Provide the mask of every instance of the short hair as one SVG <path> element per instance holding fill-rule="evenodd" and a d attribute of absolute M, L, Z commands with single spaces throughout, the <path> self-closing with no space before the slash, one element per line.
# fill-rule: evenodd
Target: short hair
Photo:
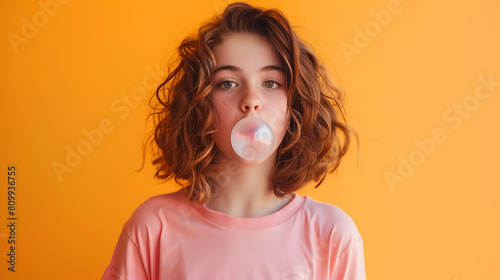
<path fill-rule="evenodd" d="M 214 70 L 216 63 L 213 50 L 215 46 L 221 44 L 226 36 L 236 33 L 248 33 L 261 35 L 270 40 L 285 68 L 287 95 L 287 106 L 291 114 L 289 126 L 282 142 L 278 148 L 272 181 L 274 193 L 277 197 L 284 197 L 298 190 L 311 181 L 317 182 L 316 188 L 323 182 L 325 175 L 336 170 L 348 149 L 352 133 L 358 139 L 357 133 L 345 124 L 344 93 L 328 76 L 326 70 L 310 47 L 296 35 L 285 15 L 277 9 L 265 9 L 252 6 L 246 3 L 239 2 L 228 5 L 222 14 L 211 19 L 200 27 L 197 34 L 190 35 L 184 39 L 178 48 L 176 58 L 169 68 L 167 78 L 159 85 L 149 104 L 155 109 L 148 117 L 154 116 L 154 128 L 147 141 L 151 143 L 153 154 L 153 163 L 156 167 L 155 178 L 168 180 L 173 178 L 184 190 L 184 194 L 192 201 L 207 202 L 214 191 L 211 183 L 215 182 L 210 167 L 217 163 L 221 152 L 215 144 L 213 123 L 217 113 L 211 98 Z M 338 118 L 341 114 L 343 122 Z M 150 104 L 154 99 L 156 104 Z"/>

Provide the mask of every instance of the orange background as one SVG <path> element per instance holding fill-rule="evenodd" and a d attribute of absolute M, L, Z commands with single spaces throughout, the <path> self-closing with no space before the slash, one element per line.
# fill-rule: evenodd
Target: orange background
<path fill-rule="evenodd" d="M 499 187 L 500 55 L 500 4 L 495 1 L 346 1 L 326 1 L 259 1 L 252 4 L 281 8 L 297 28 L 297 32 L 314 47 L 347 92 L 348 119 L 360 135 L 359 161 L 354 147 L 336 175 L 332 175 L 319 189 L 307 188 L 299 192 L 317 200 L 338 205 L 354 219 L 364 240 L 367 279 L 437 279 L 441 280 L 500 279 L 500 192 Z M 151 94 L 156 82 L 155 69 L 165 70 L 166 62 L 182 38 L 228 4 L 223 1 L 39 1 L 2 1 L 0 5 L 1 95 L 0 182 L 0 279 L 99 279 L 108 263 L 123 225 L 134 209 L 148 197 L 175 190 L 175 185 L 155 182 L 149 160 L 143 172 L 133 172 L 141 163 L 141 145 L 147 131 L 144 93 Z M 16 273 L 7 271 L 7 165 L 17 166 Z M 67 167 L 58 177 L 53 165 Z M 84 154 L 79 160 L 72 152 L 78 150 Z M 493 80 L 487 88 L 480 78 Z"/>

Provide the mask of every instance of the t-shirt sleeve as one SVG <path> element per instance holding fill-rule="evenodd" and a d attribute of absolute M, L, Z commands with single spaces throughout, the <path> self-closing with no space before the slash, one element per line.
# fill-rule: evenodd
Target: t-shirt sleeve
<path fill-rule="evenodd" d="M 331 251 L 330 276 L 330 280 L 365 280 L 366 278 L 364 257 L 363 240 L 353 220 L 344 212 L 337 207 L 335 207 L 332 215 L 335 222 L 331 234 L 330 245 L 332 249 Z"/>
<path fill-rule="evenodd" d="M 122 231 L 116 246 L 110 263 L 106 269 L 101 280 L 142 280 L 149 279 L 146 272 L 143 260 L 139 250 L 135 243 L 131 240 L 126 231 L 126 226 Z"/>
<path fill-rule="evenodd" d="M 362 241 L 359 238 L 353 245 L 348 252 L 344 254 L 342 258 L 335 264 L 330 280 L 365 280 L 366 278 L 364 258 L 363 245 Z"/>

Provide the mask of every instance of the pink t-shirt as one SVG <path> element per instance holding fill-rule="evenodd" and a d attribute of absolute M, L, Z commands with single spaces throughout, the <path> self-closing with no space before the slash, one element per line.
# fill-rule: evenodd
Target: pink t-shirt
<path fill-rule="evenodd" d="M 124 226 L 111 260 L 103 275 L 104 280 L 113 279 L 128 280 L 151 279 L 198 280 L 202 279 L 233 280 L 257 279 L 261 280 L 344 279 L 349 280 L 366 279 L 364 263 L 363 241 L 352 219 L 338 207 L 328 204 L 315 201 L 308 196 L 303 197 L 294 193 L 293 199 L 277 212 L 259 218 L 240 218 L 227 215 L 207 208 L 205 204 L 192 202 L 184 198 L 179 191 L 152 197 L 138 207 Z"/>

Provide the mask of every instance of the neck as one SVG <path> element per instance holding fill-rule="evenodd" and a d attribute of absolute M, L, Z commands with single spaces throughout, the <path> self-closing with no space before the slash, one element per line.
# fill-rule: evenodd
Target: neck
<path fill-rule="evenodd" d="M 276 212 L 287 204 L 292 198 L 278 198 L 274 194 L 271 177 L 274 170 L 275 159 L 275 155 L 269 158 L 265 161 L 257 165 L 248 166 L 229 159 L 223 161 L 215 167 L 216 173 L 213 186 L 214 192 L 210 201 L 206 204 L 207 208 L 235 217 L 242 217 L 247 218 L 264 216 Z"/>

